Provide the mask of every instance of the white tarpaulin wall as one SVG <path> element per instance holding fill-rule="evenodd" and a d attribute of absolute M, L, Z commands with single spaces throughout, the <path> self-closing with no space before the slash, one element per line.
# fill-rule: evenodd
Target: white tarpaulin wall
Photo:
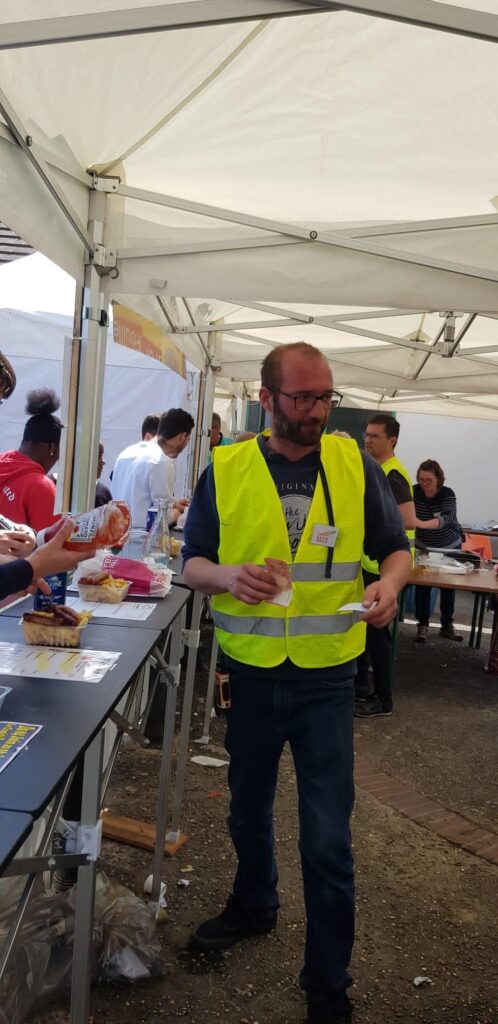
<path fill-rule="evenodd" d="M 125 447 L 139 440 L 142 421 L 147 413 L 164 411 L 171 407 L 182 407 L 196 416 L 196 374 L 189 370 L 187 380 L 152 359 L 115 344 L 110 336 L 107 348 L 101 438 L 104 444 L 106 465 L 101 480 L 107 484 L 118 453 Z M 0 414 L 0 450 L 4 451 L 19 446 L 26 420 L 25 407 L 27 391 L 39 387 L 52 387 L 60 396 L 62 384 L 62 366 L 64 338 L 72 335 L 72 321 L 66 317 L 24 313 L 13 310 L 0 309 L 0 350 L 6 354 L 13 364 L 17 378 L 16 390 Z M 187 473 L 187 450 L 177 459 L 176 474 L 176 487 L 178 495 L 185 492 Z"/>
<path fill-rule="evenodd" d="M 498 418 L 498 218 L 493 201 L 497 188 L 498 18 L 496 0 L 457 0 L 456 4 L 426 0 L 345 0 L 339 11 L 323 0 L 197 0 L 166 3 L 116 0 L 3 0 L 0 13 L 0 102 L 5 128 L 0 127 L 0 219 L 82 281 L 89 250 L 98 272 L 103 301 L 115 296 L 172 330 L 199 325 L 200 333 L 181 334 L 188 358 L 202 369 L 207 364 L 202 342 L 225 378 L 252 384 L 268 345 L 303 337 L 324 347 L 336 367 L 336 382 L 356 404 L 392 407 Z M 388 311 L 363 320 L 345 321 L 348 330 L 309 323 L 309 318 L 369 312 Z M 172 320 L 163 312 L 169 296 L 191 296 L 188 316 Z M 219 317 L 239 328 L 213 341 L 201 328 Z M 464 314 L 453 321 L 439 318 L 440 312 Z M 445 355 L 427 353 L 443 340 Z"/>

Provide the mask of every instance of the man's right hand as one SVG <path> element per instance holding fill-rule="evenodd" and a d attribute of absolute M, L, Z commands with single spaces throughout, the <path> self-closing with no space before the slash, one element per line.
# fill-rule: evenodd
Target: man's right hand
<path fill-rule="evenodd" d="M 238 600 L 251 605 L 269 600 L 277 593 L 279 588 L 268 571 L 254 564 L 246 563 L 241 565 L 225 566 L 227 590 Z"/>

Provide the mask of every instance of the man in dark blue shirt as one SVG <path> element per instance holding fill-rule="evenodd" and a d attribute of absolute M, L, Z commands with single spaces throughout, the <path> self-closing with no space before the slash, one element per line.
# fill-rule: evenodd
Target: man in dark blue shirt
<path fill-rule="evenodd" d="M 268 668 L 278 657 L 255 656 L 255 645 L 282 623 L 281 617 L 257 619 L 257 605 L 271 599 L 278 589 L 270 573 L 261 567 L 266 552 L 253 549 L 247 530 L 237 532 L 237 564 L 220 564 L 219 549 L 227 544 L 226 524 L 219 523 L 224 504 L 216 493 L 215 464 L 201 476 L 191 504 L 184 533 L 184 573 L 190 584 L 207 594 L 231 594 L 235 637 L 232 653 L 238 654 L 237 634 L 242 635 L 253 664 L 227 657 L 231 683 L 231 705 L 227 714 L 226 748 L 230 754 L 229 782 L 232 796 L 229 827 L 239 861 L 233 890 L 224 912 L 198 926 L 191 940 L 199 950 L 223 949 L 251 935 L 262 934 L 275 927 L 279 905 L 273 831 L 273 805 L 279 761 L 284 744 L 289 741 L 294 759 L 299 793 L 300 842 L 307 920 L 306 951 L 301 983 L 307 994 L 309 1024 L 350 1024 L 353 1009 L 346 991 L 351 982 L 348 968 L 353 940 L 354 907 L 353 870 L 349 822 L 353 801 L 353 705 L 356 644 L 326 610 L 336 607 L 323 588 L 323 579 L 330 580 L 330 596 L 341 579 L 353 579 L 346 572 L 359 573 L 362 541 L 366 552 L 380 563 L 380 579 L 364 591 L 365 618 L 381 628 L 395 616 L 397 595 L 412 568 L 408 543 L 385 474 L 369 456 L 360 454 L 349 440 L 326 445 L 321 439 L 333 397 L 330 367 L 320 352 L 307 344 L 281 345 L 266 358 L 262 368 L 261 404 L 274 415 L 271 433 L 255 440 L 247 463 L 262 487 L 259 536 L 265 536 L 265 500 L 272 496 L 272 481 L 279 497 L 284 521 L 268 523 L 268 536 L 285 537 L 286 524 L 292 561 L 301 542 L 308 551 L 308 519 L 320 473 L 323 488 L 315 497 L 315 508 L 325 509 L 326 466 L 347 465 L 342 493 L 335 498 L 340 513 L 334 517 L 329 492 L 329 526 L 335 524 L 345 545 L 350 529 L 357 563 L 338 561 L 336 578 L 326 574 L 327 546 L 311 567 L 320 569 L 320 583 L 300 591 L 309 620 L 304 622 L 307 645 L 295 664 L 285 652 L 294 651 L 289 623 L 280 663 Z M 251 477 L 237 473 L 237 454 L 219 452 L 220 467 L 235 474 L 231 526 L 235 525 L 251 497 Z M 258 634 L 245 618 L 236 618 L 240 605 L 255 605 Z M 353 507 L 348 521 L 348 495 L 364 504 L 363 511 Z M 335 649 L 327 646 L 333 622 L 338 638 Z M 323 651 L 339 651 L 324 668 Z M 309 563 L 298 560 L 294 568 L 309 569 Z M 330 461 L 332 451 L 336 451 L 339 462 Z"/>

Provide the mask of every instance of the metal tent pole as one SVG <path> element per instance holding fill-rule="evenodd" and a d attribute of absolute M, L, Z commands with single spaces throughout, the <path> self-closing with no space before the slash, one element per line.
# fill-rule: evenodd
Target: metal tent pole
<path fill-rule="evenodd" d="M 71 497 L 71 511 L 78 512 L 94 507 L 103 394 L 108 324 L 107 300 L 103 296 L 100 276 L 92 263 L 86 266 L 84 279 L 81 339 L 77 377 L 77 391 L 74 458 Z M 89 213 L 89 232 L 95 244 L 102 244 L 104 232 L 106 207 L 106 193 L 94 191 L 90 194 Z"/>

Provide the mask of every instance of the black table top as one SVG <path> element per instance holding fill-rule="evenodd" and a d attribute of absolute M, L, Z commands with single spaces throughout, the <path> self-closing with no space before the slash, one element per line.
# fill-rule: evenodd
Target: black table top
<path fill-rule="evenodd" d="M 127 628 L 89 623 L 84 632 L 84 647 L 88 649 L 122 652 L 118 660 L 99 683 L 88 683 L 72 680 L 48 679 L 2 675 L 0 666 L 0 683 L 12 687 L 3 704 L 1 715 L 3 720 L 43 725 L 42 729 L 0 774 L 0 808 L 25 812 L 37 817 L 77 759 L 103 725 L 135 674 L 161 636 L 160 630 Z M 24 643 L 21 628 L 12 617 L 0 618 L 0 641 Z"/>
<path fill-rule="evenodd" d="M 130 597 L 128 601 L 149 605 L 157 605 L 145 621 L 109 618 L 101 615 L 92 617 L 91 623 L 106 625 L 120 628 L 166 630 L 188 600 L 188 594 L 180 588 L 172 588 L 169 594 L 164 598 L 148 598 Z M 0 621 L 4 616 L 19 619 L 25 611 L 31 611 L 33 607 L 33 597 L 28 597 L 23 601 L 8 608 L 3 609 L 0 613 Z M 68 591 L 67 598 L 78 597 L 77 591 Z"/>
<path fill-rule="evenodd" d="M 24 840 L 31 830 L 33 820 L 31 816 L 27 814 L 10 811 L 0 810 L 0 875 L 4 868 L 12 859 Z"/>

